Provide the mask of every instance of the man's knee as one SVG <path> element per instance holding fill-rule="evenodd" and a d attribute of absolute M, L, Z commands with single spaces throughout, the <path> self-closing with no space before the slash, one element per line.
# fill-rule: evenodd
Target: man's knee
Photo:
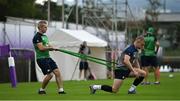
<path fill-rule="evenodd" d="M 46 75 L 48 76 L 47 77 L 51 79 L 53 76 L 53 74 L 51 73 Z"/>
<path fill-rule="evenodd" d="M 144 77 L 148 75 L 147 74 L 145 70 L 139 70 L 139 72 L 140 76 Z"/>
<path fill-rule="evenodd" d="M 55 69 L 54 71 L 53 69 L 53 73 L 54 73 L 56 77 L 60 76 L 60 72 L 59 69 Z"/>

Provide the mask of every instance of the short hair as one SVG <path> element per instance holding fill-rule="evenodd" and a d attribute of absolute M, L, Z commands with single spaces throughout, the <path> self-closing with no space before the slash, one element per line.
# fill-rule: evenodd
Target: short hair
<path fill-rule="evenodd" d="M 40 28 L 45 24 L 46 24 L 48 23 L 44 20 L 42 20 L 38 22 L 38 30 Z"/>
<path fill-rule="evenodd" d="M 144 37 L 142 36 L 137 36 L 136 38 L 136 42 L 137 40 L 141 41 L 144 41 Z"/>

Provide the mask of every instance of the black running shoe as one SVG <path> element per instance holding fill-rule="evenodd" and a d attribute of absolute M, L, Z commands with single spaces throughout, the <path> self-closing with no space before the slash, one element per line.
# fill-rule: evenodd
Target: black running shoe
<path fill-rule="evenodd" d="M 160 83 L 161 82 L 157 81 L 153 83 L 156 85 L 160 85 Z"/>
<path fill-rule="evenodd" d="M 62 91 L 63 92 L 58 92 L 58 94 L 66 94 L 66 92 Z"/>
<path fill-rule="evenodd" d="M 42 95 L 40 94 L 46 94 L 46 92 L 44 91 L 40 91 L 39 89 L 38 94 Z"/>

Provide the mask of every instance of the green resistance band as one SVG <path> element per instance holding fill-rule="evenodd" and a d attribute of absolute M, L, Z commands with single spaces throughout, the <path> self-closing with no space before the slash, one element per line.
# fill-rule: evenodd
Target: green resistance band
<path fill-rule="evenodd" d="M 102 59 L 90 56 L 87 55 L 74 52 L 62 49 L 57 50 L 59 51 L 73 56 L 78 57 L 82 59 L 86 59 L 93 62 L 103 65 L 108 66 L 106 67 L 111 67 L 113 66 L 109 64 L 117 64 L 117 63 L 105 60 L 106 59 Z"/>

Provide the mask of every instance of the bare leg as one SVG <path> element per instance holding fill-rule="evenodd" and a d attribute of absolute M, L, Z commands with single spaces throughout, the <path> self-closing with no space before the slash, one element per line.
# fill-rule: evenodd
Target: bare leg
<path fill-rule="evenodd" d="M 148 67 L 144 67 L 143 69 L 146 73 L 144 80 L 144 82 L 148 82 L 148 80 L 149 72 Z"/>
<path fill-rule="evenodd" d="M 106 85 L 94 85 L 90 86 L 91 92 L 93 94 L 94 94 L 96 90 L 103 90 L 107 92 L 113 93 L 117 93 L 119 90 L 119 89 L 121 86 L 123 82 L 123 80 L 119 79 L 114 79 L 113 85 L 112 86 Z"/>
<path fill-rule="evenodd" d="M 146 77 L 147 75 L 146 71 L 143 70 L 138 68 L 134 68 L 137 73 L 138 71 L 139 76 Z M 131 71 L 130 75 L 132 73 Z"/>
<path fill-rule="evenodd" d="M 52 79 L 53 75 L 50 73 L 51 74 L 47 74 L 43 80 L 42 85 L 42 89 L 45 89 L 51 79 Z"/>
<path fill-rule="evenodd" d="M 114 82 L 112 87 L 112 91 L 115 93 L 116 93 L 120 90 L 119 89 L 123 83 L 123 80 L 119 79 L 114 79 Z"/>
<path fill-rule="evenodd" d="M 80 69 L 79 79 L 82 80 L 84 79 L 84 72 L 85 70 L 83 68 L 81 71 Z"/>
<path fill-rule="evenodd" d="M 135 94 L 136 92 L 136 88 L 143 80 L 146 75 L 146 72 L 145 71 L 138 68 L 134 68 L 135 71 L 138 72 L 138 78 L 136 75 L 136 78 L 131 86 L 128 91 L 128 94 Z M 132 76 L 135 76 L 133 72 L 130 72 L 131 77 Z"/>
<path fill-rule="evenodd" d="M 58 89 L 63 88 L 63 82 L 61 77 L 61 73 L 60 73 L 59 69 L 55 69 L 56 70 L 53 70 L 54 75 L 55 74 L 56 81 L 58 88 Z"/>
<path fill-rule="evenodd" d="M 88 79 L 87 78 L 87 70 L 84 70 L 84 80 Z"/>
<path fill-rule="evenodd" d="M 158 67 L 156 68 L 155 69 L 154 74 L 155 78 L 155 82 L 159 82 L 160 80 L 160 74 L 159 67 Z"/>
<path fill-rule="evenodd" d="M 82 71 L 83 70 L 80 70 L 79 75 L 79 81 L 81 79 Z"/>

